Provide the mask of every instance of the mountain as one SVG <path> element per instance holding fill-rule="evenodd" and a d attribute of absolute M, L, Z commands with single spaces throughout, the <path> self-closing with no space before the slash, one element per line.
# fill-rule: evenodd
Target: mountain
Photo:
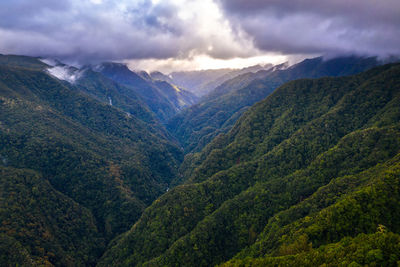
<path fill-rule="evenodd" d="M 52 263 L 65 266 L 80 265 L 93 265 L 101 254 L 105 240 L 97 228 L 95 219 L 89 210 L 81 206 L 52 187 L 49 182 L 36 172 L 26 169 L 18 169 L 0 166 L 0 219 L 2 223 L 0 237 L 0 261 L 3 266 L 51 266 Z"/>
<path fill-rule="evenodd" d="M 164 126 L 168 109 L 177 112 L 190 103 L 193 96 L 168 81 L 162 73 L 132 72 L 123 65 L 113 63 L 77 68 L 55 60 L 21 56 L 0 56 L 0 264 L 6 266 L 198 266 L 297 265 L 301 266 L 338 265 L 363 265 L 396 266 L 400 258 L 400 64 L 388 64 L 368 69 L 381 63 L 374 58 L 339 58 L 327 60 L 320 58 L 307 60 L 289 68 L 285 65 L 262 69 L 256 66 L 227 81 L 202 99 L 199 105 L 181 111 L 187 123 L 183 132 L 201 141 L 194 152 L 185 156 L 176 139 L 180 137 L 170 120 L 168 127 L 173 135 Z M 158 103 L 162 106 L 155 110 L 150 106 Z M 211 127 L 204 130 L 208 118 Z M 204 131 L 210 131 L 206 139 L 203 135 Z M 149 102 L 153 93 L 155 102 Z M 232 115 L 223 115 L 237 109 Z"/>
<path fill-rule="evenodd" d="M 197 101 L 197 97 L 193 94 L 177 87 L 165 81 L 153 80 L 150 75 L 143 71 L 136 73 L 130 70 L 125 64 L 117 63 L 103 63 L 91 68 L 94 72 L 99 72 L 115 82 L 128 88 L 129 89 L 122 93 L 130 98 L 132 94 L 139 96 L 143 102 L 147 104 L 151 111 L 153 111 L 160 120 L 164 122 L 170 118 L 183 108 L 193 104 Z"/>
<path fill-rule="evenodd" d="M 134 116 L 145 122 L 155 124 L 158 119 L 139 95 L 135 93 L 129 88 L 117 83 L 101 74 L 90 69 L 83 69 L 80 78 L 74 83 L 72 87 L 103 103 L 117 108 L 125 112 L 129 116 L 133 115 Z"/>
<path fill-rule="evenodd" d="M 236 77 L 244 74 L 251 75 L 254 73 L 270 70 L 272 69 L 283 68 L 288 65 L 286 64 L 288 63 L 285 63 L 274 66 L 271 64 L 260 65 L 256 65 L 240 69 L 233 70 L 209 82 L 202 86 L 204 92 L 203 97 L 208 97 L 210 93 L 212 93 L 214 89 L 218 87 L 223 84 L 223 83 Z"/>
<path fill-rule="evenodd" d="M 173 80 L 169 77 L 160 72 L 156 71 L 149 74 L 150 77 L 155 85 L 168 95 L 168 97 L 175 105 L 181 107 L 179 108 L 184 108 L 190 106 L 194 104 L 198 101 L 198 97 L 197 97 L 192 93 L 188 91 L 182 89 L 175 86 Z M 179 97 L 174 97 L 174 95 L 178 93 L 179 93 Z"/>
<path fill-rule="evenodd" d="M 360 265 L 396 265 L 399 260 L 400 218 L 400 64 L 388 64 L 353 76 L 295 80 L 284 84 L 262 101 L 249 108 L 229 132 L 220 135 L 195 156 L 198 163 L 185 173 L 185 183 L 170 190 L 152 204 L 130 230 L 113 241 L 99 262 L 98 266 L 210 266 L 220 264 L 227 266 L 303 265 L 310 266 L 325 264 Z"/>
<path fill-rule="evenodd" d="M 187 90 L 200 97 L 205 95 L 213 89 L 214 89 L 213 84 L 211 87 L 207 87 L 207 83 L 208 84 L 232 71 L 232 69 L 218 69 L 214 70 L 213 69 L 209 70 L 187 71 L 172 72 L 167 76 L 173 80 L 174 84 Z"/>
<path fill-rule="evenodd" d="M 174 82 L 171 78 L 171 77 L 166 75 L 159 71 L 154 71 L 150 73 L 150 77 L 154 80 L 156 80 L 165 81 L 169 83 L 174 84 Z"/>
<path fill-rule="evenodd" d="M 172 84 L 165 81 L 161 81 L 155 80 L 157 81 L 153 81 L 153 83 L 156 87 L 160 89 L 163 94 L 178 110 L 179 111 L 196 103 L 197 103 L 198 99 L 195 95 L 188 91 L 182 89 Z"/>
<path fill-rule="evenodd" d="M 63 84 L 66 86 L 72 85 L 71 89 L 77 89 L 103 103 L 111 105 L 125 111 L 128 116 L 133 115 L 146 122 L 155 123 L 157 117 L 150 110 L 139 95 L 134 92 L 129 88 L 106 77 L 100 73 L 95 71 L 90 67 L 86 66 L 80 69 L 66 65 L 56 60 L 50 59 L 41 59 L 39 60 L 47 65 L 46 72 L 47 72 L 58 79 L 69 82 Z"/>
<path fill-rule="evenodd" d="M 341 76 L 354 74 L 368 69 L 379 64 L 377 58 L 344 57 L 325 60 L 320 57 L 312 59 L 307 59 L 295 65 L 288 68 L 285 64 L 266 70 L 262 70 L 255 73 L 245 73 L 225 82 L 205 97 L 198 103 L 178 114 L 168 121 L 167 126 L 168 130 L 180 141 L 186 152 L 198 152 L 215 137 L 221 133 L 225 133 L 233 126 L 236 121 L 250 106 L 266 97 L 274 91 L 279 86 L 288 81 L 303 78 L 315 78 L 327 76 Z"/>
<path fill-rule="evenodd" d="M 99 73 L 78 69 L 64 65 L 49 65 L 38 58 L 1 55 L 0 60 L 0 211 L 1 223 L 0 238 L 1 262 L 11 262 L 15 259 L 22 264 L 29 262 L 42 266 L 48 264 L 60 266 L 93 265 L 104 249 L 105 243 L 129 229 L 140 216 L 146 207 L 167 190 L 171 181 L 176 175 L 177 169 L 182 159 L 182 152 L 174 140 L 139 97 L 133 93 L 128 96 L 120 93 L 130 90 Z M 10 247 L 17 248 L 13 253 Z"/>
<path fill-rule="evenodd" d="M 271 64 L 267 64 L 265 65 L 256 65 L 240 69 L 216 69 L 193 71 L 187 71 L 173 72 L 167 76 L 159 72 L 155 72 L 152 76 L 156 77 L 161 80 L 167 81 L 175 84 L 195 94 L 200 97 L 204 97 L 208 94 L 214 89 L 226 81 L 235 77 L 239 75 L 251 72 L 257 72 L 261 70 L 268 70 L 274 66 Z"/>

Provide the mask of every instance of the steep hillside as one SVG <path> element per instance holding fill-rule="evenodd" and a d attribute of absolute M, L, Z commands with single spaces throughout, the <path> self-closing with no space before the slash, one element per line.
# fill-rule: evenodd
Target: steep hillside
<path fill-rule="evenodd" d="M 155 115 L 146 104 L 141 97 L 130 89 L 108 78 L 103 75 L 88 68 L 84 68 L 81 77 L 72 85 L 76 88 L 88 95 L 103 103 L 107 104 L 122 110 L 129 114 L 149 123 L 156 123 L 157 118 Z"/>
<path fill-rule="evenodd" d="M 193 104 L 197 101 L 197 97 L 191 93 L 182 89 L 180 89 L 173 85 L 165 81 L 160 81 L 154 80 L 146 73 L 138 74 L 128 69 L 127 65 L 116 63 L 103 63 L 92 68 L 93 70 L 101 73 L 116 82 L 128 88 L 128 90 L 121 91 L 121 93 L 128 97 L 132 97 L 132 95 L 138 95 L 149 107 L 157 116 L 160 120 L 164 122 L 170 118 L 183 108 Z"/>
<path fill-rule="evenodd" d="M 184 108 L 188 107 L 196 103 L 197 103 L 198 99 L 194 94 L 186 90 L 181 89 L 174 85 L 165 81 L 162 81 L 152 80 L 152 83 L 158 88 L 159 88 L 162 93 L 179 111 Z"/>
<path fill-rule="evenodd" d="M 291 67 L 286 69 L 285 66 L 278 66 L 269 70 L 244 74 L 226 82 L 218 87 L 200 102 L 178 114 L 168 122 L 168 129 L 177 139 L 181 141 L 186 153 L 191 152 L 198 152 L 216 136 L 220 133 L 226 133 L 234 124 L 239 117 L 253 104 L 263 99 L 285 82 L 301 78 L 314 78 L 328 76 L 340 76 L 354 74 L 368 69 L 378 64 L 377 60 L 373 58 L 345 57 L 326 60 L 320 58 L 308 59 Z"/>
<path fill-rule="evenodd" d="M 90 212 L 69 198 L 54 189 L 47 180 L 34 171 L 0 166 L 0 219 L 1 223 L 0 230 L 0 262 L 2 266 L 28 266 L 32 265 L 43 266 L 53 263 L 64 266 L 81 265 L 93 265 L 101 254 L 104 244 L 104 239 L 96 227 L 95 220 Z"/>
<path fill-rule="evenodd" d="M 226 262 L 235 257 L 229 264 L 307 263 L 312 260 L 319 264 L 328 263 L 331 258 L 344 253 L 343 263 L 355 261 L 361 263 L 392 263 L 398 260 L 398 241 L 400 230 L 399 164 L 400 150 L 400 64 L 387 65 L 353 76 L 338 78 L 305 79 L 287 83 L 276 90 L 269 97 L 250 108 L 227 134 L 221 135 L 196 156 L 197 167 L 186 172 L 188 179 L 186 184 L 174 188 L 153 203 L 130 230 L 113 241 L 98 266 L 132 266 L 136 265 L 155 266 L 209 266 Z M 359 257 L 354 254 L 357 249 L 361 250 Z"/>
<path fill-rule="evenodd" d="M 400 200 L 400 157 L 398 155 L 384 164 L 380 164 L 357 175 L 349 175 L 334 179 L 327 185 L 321 188 L 306 200 L 278 214 L 271 218 L 256 242 L 242 251 L 232 260 L 224 266 L 253 265 L 281 265 L 318 266 L 325 263 L 336 265 L 349 265 L 354 262 L 363 265 L 396 266 L 400 258 L 400 225 L 398 219 L 400 212 L 399 206 Z"/>
<path fill-rule="evenodd" d="M 101 250 L 104 243 L 98 242 L 93 238 L 99 233 L 101 238 L 108 240 L 125 231 L 139 218 L 144 208 L 167 189 L 172 178 L 176 176 L 176 171 L 183 155 L 163 127 L 156 122 L 146 107 L 140 106 L 140 102 L 125 102 L 132 109 L 136 107 L 131 114 L 108 103 L 102 103 L 92 96 L 94 92 L 89 93 L 90 83 L 84 83 L 87 92 L 83 92 L 83 86 L 58 79 L 48 72 L 48 66 L 34 58 L 13 57 L 1 57 L 0 72 L 0 147 L 1 165 L 16 169 L 16 176 L 21 168 L 38 173 L 38 184 L 52 189 L 38 188 L 39 192 L 50 190 L 55 194 L 64 195 L 66 200 L 59 204 L 49 201 L 49 206 L 58 205 L 60 209 L 72 201 L 77 204 L 77 212 L 87 212 L 85 224 L 93 221 L 95 225 L 78 225 L 70 218 L 71 229 L 83 227 L 92 236 L 84 236 L 85 232 L 81 232 L 80 241 L 74 239 L 75 234 L 67 231 L 61 235 L 71 235 L 70 250 L 56 244 L 62 243 L 62 238 L 51 238 L 59 232 L 49 230 L 50 236 L 45 245 L 41 246 L 41 234 L 34 240 L 25 237 L 24 229 L 30 229 L 31 224 L 41 224 L 45 232 L 48 224 L 56 224 L 52 227 L 62 227 L 63 221 L 36 221 L 47 214 L 34 216 L 31 221 L 18 218 L 24 215 L 8 209 L 23 204 L 18 200 L 10 204 L 2 202 L 2 212 L 13 214 L 18 225 L 13 226 L 14 230 L 23 229 L 14 234 L 4 230 L 8 236 L 17 240 L 22 247 L 26 248 L 31 256 L 35 258 L 41 250 L 42 257 L 47 256 L 50 262 L 57 265 L 70 261 L 69 257 L 73 257 L 75 263 L 92 261 L 97 247 Z M 83 250 L 80 243 L 87 239 L 89 243 Z M 31 201 L 39 201 L 41 197 L 34 194 Z M 38 248 L 32 248 L 31 242 L 37 242 Z M 19 192 L 16 188 L 16 194 L 21 195 L 24 191 Z M 22 186 L 21 191 L 30 189 Z M 12 169 L 9 180 L 13 178 Z M 103 81 L 110 82 L 104 76 Z M 106 87 L 111 90 L 118 87 Z M 28 67 L 23 67 L 26 60 Z M 31 207 L 36 208 L 34 202 Z"/>

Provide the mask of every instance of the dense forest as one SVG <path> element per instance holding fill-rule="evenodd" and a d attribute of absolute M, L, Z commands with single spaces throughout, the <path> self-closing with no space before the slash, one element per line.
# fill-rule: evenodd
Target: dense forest
<path fill-rule="evenodd" d="M 279 86 L 286 82 L 297 79 L 304 78 L 315 78 L 327 76 L 340 76 L 354 74 L 368 69 L 379 64 L 378 60 L 374 57 L 367 58 L 363 58 L 355 57 L 342 57 L 326 60 L 321 57 L 305 60 L 288 68 L 278 65 L 265 70 L 244 73 L 226 81 L 202 98 L 200 102 L 177 114 L 168 121 L 167 128 L 175 137 L 181 141 L 186 153 L 191 152 L 198 152 L 220 133 L 225 133 L 229 131 L 235 123 L 238 118 L 252 105 L 268 96 Z"/>
<path fill-rule="evenodd" d="M 176 114 L 180 110 L 185 107 L 192 105 L 197 101 L 197 97 L 193 93 L 184 90 L 164 80 L 154 79 L 148 74 L 146 72 L 136 73 L 128 69 L 127 65 L 107 62 L 99 65 L 93 66 L 92 69 L 99 72 L 105 76 L 126 87 L 128 89 L 123 91 L 123 94 L 129 96 L 134 95 L 138 95 L 142 96 L 142 99 L 161 121 L 166 121 Z"/>
<path fill-rule="evenodd" d="M 186 178 L 184 184 L 169 191 L 147 208 L 137 223 L 127 232 L 112 242 L 100 261 L 99 266 L 120 265 L 173 266 L 177 265 L 206 266 L 221 264 L 227 261 L 226 265 L 302 264 L 309 265 L 329 263 L 333 257 L 341 264 L 396 264 L 400 256 L 398 249 L 399 217 L 399 174 L 398 170 L 400 98 L 400 65 L 394 64 L 376 68 L 358 75 L 338 78 L 305 79 L 286 83 L 264 100 L 250 108 L 227 134 L 220 135 L 195 156 L 194 164 L 185 170 Z"/>
<path fill-rule="evenodd" d="M 147 106 L 140 104 L 139 97 L 121 96 L 121 108 L 97 100 L 86 93 L 91 87 L 99 90 L 95 95 L 101 97 L 104 87 L 115 97 L 123 85 L 117 85 L 103 76 L 99 77 L 90 73 L 80 84 L 70 84 L 47 74 L 45 70 L 47 66 L 38 59 L 2 56 L 0 61 L 1 121 L 0 155 L 4 168 L 2 178 L 6 184 L 2 184 L 1 201 L 2 233 L 13 239 L 28 251 L 28 255 L 36 262 L 46 260 L 56 265 L 77 265 L 84 264 L 91 265 L 104 249 L 106 242 L 129 229 L 147 206 L 167 189 L 171 180 L 176 176 L 176 172 L 183 155 L 177 144 L 154 117 Z M 20 198 L 25 194 L 29 195 L 32 201 L 27 200 L 33 213 L 30 219 L 24 218 L 28 213 L 18 210 L 19 206 L 28 209 Z M 64 240 L 59 236 L 59 227 L 68 238 Z M 12 180 L 14 172 L 16 181 Z M 74 203 L 74 210 L 70 210 Z"/>
<path fill-rule="evenodd" d="M 159 73 L 132 72 L 123 64 L 105 63 L 80 69 L 31 57 L 0 55 L 0 265 L 5 266 L 321 266 L 397 266 L 400 259 L 400 63 L 382 64 L 375 58 L 350 57 L 330 59 L 314 58 L 290 67 L 278 66 L 253 72 L 222 70 L 218 73 L 203 73 L 219 79 L 220 85 L 199 100 L 191 93 L 173 83 L 173 79 Z M 205 90 L 212 85 L 192 81 Z M 175 73 L 175 80 L 180 74 L 182 84 L 187 83 L 183 74 Z"/>

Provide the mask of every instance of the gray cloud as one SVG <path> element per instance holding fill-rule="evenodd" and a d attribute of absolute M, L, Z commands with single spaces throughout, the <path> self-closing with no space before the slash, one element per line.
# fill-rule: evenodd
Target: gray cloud
<path fill-rule="evenodd" d="M 382 1 L 370 0 L 336 0 L 332 1 L 324 0 L 293 0 L 289 1 L 271 0 L 218 0 L 221 8 L 236 28 L 243 30 L 252 37 L 256 46 L 264 51 L 273 51 L 287 54 L 310 53 L 352 53 L 382 55 L 391 54 L 400 54 L 400 0 L 386 0 Z"/>
<path fill-rule="evenodd" d="M 154 49 L 159 44 L 171 42 L 171 34 L 165 31 L 161 25 L 142 24 L 152 5 L 145 2 L 129 6 L 119 7 L 116 1 L 104 1 L 100 6 L 90 1 L 37 1 L 27 0 L 9 1 L 1 1 L 0 10 L 0 35 L 1 39 L 0 44 L 1 49 L 10 52 L 44 56 L 53 56 L 68 59 L 92 60 L 121 59 L 128 57 L 146 57 L 150 55 L 157 57 L 161 56 L 174 56 L 175 51 L 166 46 L 161 49 Z M 144 12 L 134 12 L 135 8 Z"/>
<path fill-rule="evenodd" d="M 135 1 L 127 0 L 66 0 L 62 1 L 44 0 L 1 0 L 0 5 L 0 53 L 10 53 L 49 57 L 56 57 L 70 62 L 77 61 L 85 62 L 95 61 L 152 58 L 168 58 L 175 57 L 182 58 L 191 57 L 197 54 L 209 54 L 215 57 L 224 58 L 235 56 L 246 56 L 255 51 L 244 47 L 246 41 L 237 39 L 229 32 L 229 27 L 222 23 L 223 18 L 211 17 L 207 22 L 207 11 L 197 8 L 194 13 L 189 8 L 199 6 L 205 3 L 210 7 L 218 9 L 216 5 L 210 1 L 185 0 L 181 1 L 168 0 L 164 1 L 139 0 Z M 205 28 L 204 23 L 211 23 Z"/>
<path fill-rule="evenodd" d="M 222 59 L 256 56 L 266 52 L 275 52 L 285 54 L 314 54 L 335 53 L 400 54 L 400 2 L 396 0 L 333 0 L 293 0 L 289 1 L 271 0 L 61 0 L 1 0 L 0 5 L 0 53 L 8 54 L 12 53 L 46 57 L 55 57 L 70 63 L 84 63 L 107 60 L 146 59 L 164 59 L 169 58 L 190 59 L 203 54 Z"/>

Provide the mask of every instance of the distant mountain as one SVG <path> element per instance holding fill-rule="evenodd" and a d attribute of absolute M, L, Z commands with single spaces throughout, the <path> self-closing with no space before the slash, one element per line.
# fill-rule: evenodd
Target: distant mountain
<path fill-rule="evenodd" d="M 265 71 L 270 70 L 273 68 L 275 69 L 280 68 L 284 68 L 282 67 L 287 66 L 287 63 L 283 63 L 275 67 L 271 64 L 261 65 L 257 65 L 248 67 L 241 69 L 233 70 L 209 82 L 202 87 L 206 90 L 204 90 L 204 94 L 203 97 L 207 98 L 214 90 L 216 88 L 223 84 L 223 83 L 236 77 L 244 74 L 251 75 L 252 73 L 256 73 Z"/>
<path fill-rule="evenodd" d="M 160 81 L 156 80 L 155 82 L 154 80 L 152 81 L 155 86 L 160 89 L 163 94 L 173 105 L 179 109 L 179 111 L 196 103 L 197 103 L 198 99 L 194 94 L 188 91 L 182 89 L 172 84 L 165 81 Z"/>
<path fill-rule="evenodd" d="M 135 94 L 141 98 L 157 116 L 160 120 L 164 122 L 170 118 L 183 108 L 192 105 L 197 101 L 197 97 L 193 94 L 187 91 L 181 89 L 167 82 L 161 82 L 152 79 L 150 75 L 143 71 L 136 73 L 128 69 L 128 68 L 125 64 L 115 63 L 102 63 L 102 64 L 92 67 L 92 71 L 99 72 L 114 81 L 130 89 L 121 93 L 131 98 L 131 94 Z"/>
<path fill-rule="evenodd" d="M 256 71 L 245 71 L 240 70 L 233 72 L 229 73 L 228 75 L 232 76 L 232 78 L 226 80 L 222 83 L 217 86 L 209 93 L 203 97 L 201 102 L 206 102 L 218 98 L 218 97 L 228 93 L 244 87 L 254 80 L 261 79 L 265 78 L 273 73 L 278 71 L 287 69 L 289 67 L 287 62 L 272 66 L 266 69 L 259 69 Z M 237 75 L 230 75 L 231 73 L 235 73 Z"/>
<path fill-rule="evenodd" d="M 142 78 L 147 81 L 151 81 L 150 82 L 152 81 L 152 77 L 145 71 L 139 71 L 135 73 L 137 74 Z"/>
<path fill-rule="evenodd" d="M 187 90 L 195 94 L 199 97 L 206 95 L 206 94 L 216 87 L 212 86 L 206 86 L 215 80 L 228 73 L 232 71 L 232 69 L 217 69 L 215 70 L 186 71 L 174 72 L 170 73 L 168 77 L 173 80 L 174 84 Z"/>
<path fill-rule="evenodd" d="M 155 72 L 151 72 L 150 75 L 153 80 L 156 80 L 165 81 L 169 83 L 174 84 L 173 79 L 172 81 L 171 77 L 166 75 L 161 72 L 157 71 L 153 71 Z"/>
<path fill-rule="evenodd" d="M 50 264 L 66 266 L 93 265 L 104 249 L 105 243 L 127 230 L 140 216 L 146 206 L 167 190 L 171 181 L 177 174 L 177 169 L 184 156 L 172 137 L 136 93 L 126 94 L 132 90 L 111 80 L 100 73 L 84 69 L 78 69 L 61 64 L 35 58 L 18 56 L 0 56 L 0 222 L 0 264 L 7 262 L 23 265 L 27 262 L 41 266 Z"/>
<path fill-rule="evenodd" d="M 233 126 L 236 121 L 250 106 L 271 94 L 274 90 L 285 82 L 301 78 L 314 78 L 328 76 L 340 76 L 354 74 L 366 70 L 379 64 L 377 58 L 345 57 L 337 58 L 326 60 L 320 57 L 316 58 L 308 59 L 288 68 L 285 64 L 271 68 L 267 70 L 261 70 L 255 73 L 245 73 L 225 82 L 196 104 L 178 114 L 169 121 L 167 125 L 168 130 L 180 141 L 186 152 L 198 152 L 216 136 L 220 133 L 226 132 Z"/>
<path fill-rule="evenodd" d="M 399 260 L 400 220 L 400 64 L 387 64 L 353 76 L 295 80 L 284 84 L 263 100 L 249 108 L 230 131 L 217 137 L 199 153 L 192 155 L 196 164 L 184 175 L 185 184 L 173 188 L 153 203 L 130 230 L 112 243 L 97 266 L 214 266 L 220 264 L 227 266 L 274 266 L 367 265 L 396 266 Z M 275 73 L 277 77 L 289 79 L 303 73 L 311 75 L 326 75 L 330 71 L 338 75 L 363 68 L 363 64 L 338 67 L 332 62 L 315 59 L 293 67 L 289 72 Z M 269 86 L 269 80 L 260 80 L 253 84 Z M 319 61 L 317 69 L 310 67 Z"/>
<path fill-rule="evenodd" d="M 213 90 L 224 82 L 237 76 L 246 73 L 269 69 L 274 65 L 270 64 L 264 65 L 257 65 L 248 67 L 241 69 L 221 69 L 211 70 L 189 71 L 174 72 L 167 76 L 163 75 L 160 75 L 160 73 L 154 74 L 160 79 L 167 81 L 169 80 L 173 83 L 178 85 L 195 94 L 200 97 L 206 96 L 208 94 Z"/>

